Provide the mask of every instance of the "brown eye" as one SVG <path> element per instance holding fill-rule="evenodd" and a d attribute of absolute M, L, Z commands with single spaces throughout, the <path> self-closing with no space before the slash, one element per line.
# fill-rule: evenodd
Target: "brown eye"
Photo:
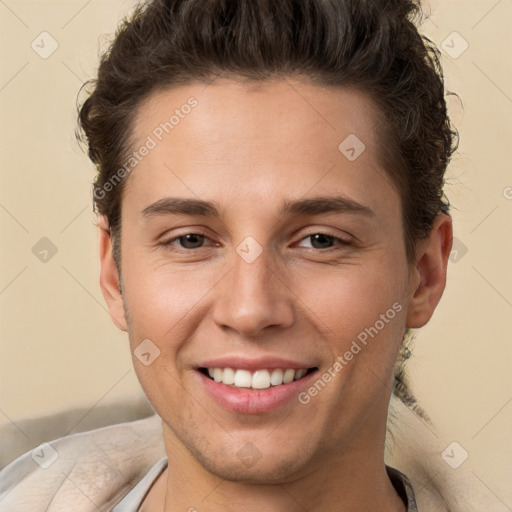
<path fill-rule="evenodd" d="M 313 248 L 321 249 L 330 248 L 334 242 L 334 238 L 328 235 L 321 233 L 310 235 L 308 236 L 311 240 Z"/>
<path fill-rule="evenodd" d="M 195 233 L 190 233 L 185 235 L 180 236 L 168 241 L 163 244 L 165 246 L 169 246 L 178 244 L 181 248 L 186 249 L 195 249 L 203 247 L 203 243 L 207 237 L 203 235 Z"/>
<path fill-rule="evenodd" d="M 201 247 L 203 243 L 205 238 L 203 235 L 197 234 L 191 233 L 193 234 L 189 234 L 179 237 L 180 242 L 184 248 L 191 249 Z"/>
<path fill-rule="evenodd" d="M 310 234 L 303 238 L 299 244 L 306 240 L 310 239 L 310 247 L 314 249 L 330 249 L 337 245 L 343 246 L 350 245 L 350 242 L 342 239 L 333 235 L 327 233 L 323 233 L 319 232 Z M 300 245 L 303 247 L 309 248 L 309 246 Z"/>

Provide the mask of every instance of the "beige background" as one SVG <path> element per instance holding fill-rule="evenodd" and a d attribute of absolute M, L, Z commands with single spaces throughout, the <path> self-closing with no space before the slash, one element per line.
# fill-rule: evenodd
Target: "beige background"
<path fill-rule="evenodd" d="M 95 170 L 74 141 L 76 95 L 82 82 L 95 74 L 98 48 L 134 2 L 117 0 L 44 1 L 0 0 L 0 146 L 1 150 L 0 223 L 2 246 L 0 265 L 0 425 L 79 405 L 89 410 L 127 398 L 134 400 L 142 394 L 132 367 L 126 335 L 112 325 L 98 283 L 97 233 L 93 224 L 91 185 Z M 505 510 L 512 508 L 510 500 L 512 397 L 512 260 L 512 181 L 510 148 L 512 140 L 512 75 L 510 53 L 512 49 L 512 2 L 508 0 L 430 1 L 431 17 L 420 30 L 453 55 L 442 52 L 447 88 L 461 96 L 464 110 L 457 99 L 450 100 L 450 112 L 461 136 L 460 147 L 449 168 L 447 193 L 452 203 L 458 252 L 450 264 L 447 289 L 433 321 L 417 335 L 414 353 L 409 365 L 414 391 L 446 439 L 458 441 L 469 453 L 480 481 L 502 500 Z M 42 31 L 50 33 L 60 46 L 51 56 L 44 60 L 30 46 Z M 50 238 L 58 252 L 44 264 L 31 250 L 42 237 Z M 451 32 L 456 31 L 470 45 L 459 57 L 452 57 L 464 42 Z"/>

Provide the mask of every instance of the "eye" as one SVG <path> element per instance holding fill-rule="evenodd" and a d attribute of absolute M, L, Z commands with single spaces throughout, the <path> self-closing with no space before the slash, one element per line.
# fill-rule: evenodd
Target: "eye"
<path fill-rule="evenodd" d="M 165 247 L 177 245 L 183 249 L 188 250 L 200 249 L 199 248 L 203 247 L 203 242 L 209 238 L 205 235 L 197 233 L 187 233 L 187 234 L 176 237 L 166 242 L 161 243 Z"/>
<path fill-rule="evenodd" d="M 341 238 L 329 233 L 317 232 L 319 233 L 312 233 L 301 239 L 301 242 L 310 239 L 311 241 L 311 248 L 316 249 L 329 249 L 333 247 L 337 242 L 339 245 L 346 246 L 351 244 L 350 241 Z M 301 246 L 300 243 L 297 245 Z"/>

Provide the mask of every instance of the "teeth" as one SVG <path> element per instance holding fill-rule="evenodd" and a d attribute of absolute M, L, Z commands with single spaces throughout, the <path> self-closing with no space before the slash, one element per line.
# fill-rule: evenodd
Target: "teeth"
<path fill-rule="evenodd" d="M 251 373 L 249 371 L 245 370 L 237 370 L 235 373 L 234 379 L 234 383 L 233 384 L 237 387 L 244 387 L 248 388 L 251 387 L 252 381 Z M 223 370 L 217 369 L 221 372 Z"/>
<path fill-rule="evenodd" d="M 307 370 L 305 369 L 300 369 L 296 371 L 295 374 L 294 380 L 297 380 L 303 377 L 307 372 Z"/>
<path fill-rule="evenodd" d="M 253 374 L 252 379 L 252 388 L 257 389 L 264 389 L 269 388 L 271 384 L 270 379 L 270 375 L 268 370 L 258 370 Z"/>
<path fill-rule="evenodd" d="M 270 370 L 264 369 L 258 370 L 252 373 L 250 371 L 241 369 L 235 370 L 231 368 L 208 368 L 207 370 L 210 377 L 217 382 L 221 382 L 227 385 L 231 385 L 235 387 L 258 389 L 266 389 L 270 387 L 289 383 L 293 381 L 301 378 L 307 373 L 307 369 L 274 369 Z"/>
<path fill-rule="evenodd" d="M 293 381 L 295 374 L 295 370 L 293 369 L 286 369 L 284 373 L 283 380 L 283 381 L 285 384 Z"/>
<path fill-rule="evenodd" d="M 270 377 L 270 382 L 273 386 L 282 384 L 283 382 L 283 374 L 284 376 L 283 370 L 279 369 L 274 369 Z"/>
<path fill-rule="evenodd" d="M 235 375 L 235 371 L 233 369 L 229 368 L 225 368 L 223 372 L 222 379 L 222 383 L 230 385 L 234 384 Z"/>

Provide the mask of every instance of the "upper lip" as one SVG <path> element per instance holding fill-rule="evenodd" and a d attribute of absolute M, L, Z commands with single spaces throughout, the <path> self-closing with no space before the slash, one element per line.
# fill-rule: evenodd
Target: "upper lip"
<path fill-rule="evenodd" d="M 232 356 L 212 359 L 203 362 L 198 365 L 199 368 L 224 368 L 243 369 L 251 371 L 262 369 L 274 369 L 278 368 L 283 369 L 308 369 L 316 366 L 313 364 L 269 356 L 251 359 L 239 356 Z"/>

